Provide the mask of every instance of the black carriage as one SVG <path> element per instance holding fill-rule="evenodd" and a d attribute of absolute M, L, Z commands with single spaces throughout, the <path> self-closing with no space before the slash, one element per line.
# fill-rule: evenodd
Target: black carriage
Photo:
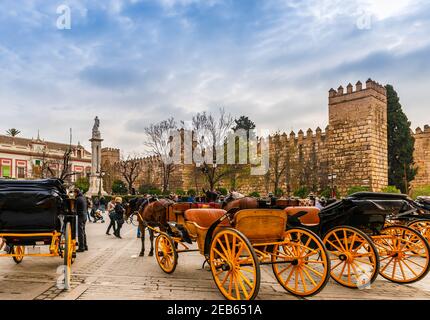
<path fill-rule="evenodd" d="M 12 257 L 16 263 L 21 263 L 25 256 L 53 257 L 58 256 L 63 258 L 64 272 L 64 289 L 70 289 L 71 266 L 76 256 L 76 215 L 74 211 L 74 200 L 69 198 L 61 180 L 55 179 L 29 181 L 15 180 L 0 180 L 0 240 L 6 249 L 6 253 L 0 253 L 0 257 Z M 49 252 L 41 253 L 36 250 L 41 246 L 49 246 Z"/>
<path fill-rule="evenodd" d="M 320 234 L 330 255 L 331 263 L 331 276 L 337 282 L 345 286 L 353 288 L 365 287 L 374 281 L 378 274 L 391 281 L 398 283 L 411 283 L 419 280 L 426 276 L 430 269 L 429 256 L 430 249 L 428 243 L 421 233 L 405 225 L 392 224 L 393 219 L 410 218 L 418 214 L 414 203 L 406 195 L 381 193 L 362 192 L 351 195 L 324 208 L 320 211 L 315 208 L 285 208 L 289 214 L 289 227 L 304 226 Z"/>

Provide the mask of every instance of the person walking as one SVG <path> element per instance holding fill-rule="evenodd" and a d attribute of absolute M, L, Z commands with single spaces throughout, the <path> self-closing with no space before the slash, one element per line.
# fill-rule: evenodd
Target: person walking
<path fill-rule="evenodd" d="M 78 242 L 79 246 L 76 252 L 83 252 L 88 250 L 86 235 L 86 231 L 85 229 L 88 210 L 87 207 L 87 201 L 80 190 L 77 187 L 74 191 L 74 195 L 76 200 L 75 204 L 78 221 Z"/>
<path fill-rule="evenodd" d="M 110 218 L 110 223 L 105 234 L 110 235 L 110 231 L 112 227 L 115 235 L 116 229 L 116 223 L 114 215 L 115 215 L 115 199 L 112 199 L 108 204 L 107 208 L 108 212 L 109 220 Z"/>
<path fill-rule="evenodd" d="M 106 200 L 104 196 L 103 195 L 100 199 L 99 204 L 100 202 L 100 209 L 102 212 L 103 213 L 105 212 L 106 208 Z"/>
<path fill-rule="evenodd" d="M 116 229 L 114 232 L 114 234 L 116 237 L 121 239 L 120 232 L 121 229 L 124 222 L 123 216 L 125 212 L 125 210 L 122 204 L 122 198 L 120 197 L 116 197 L 115 200 L 115 210 L 114 208 L 115 214 L 115 218 L 117 225 L 116 224 Z"/>

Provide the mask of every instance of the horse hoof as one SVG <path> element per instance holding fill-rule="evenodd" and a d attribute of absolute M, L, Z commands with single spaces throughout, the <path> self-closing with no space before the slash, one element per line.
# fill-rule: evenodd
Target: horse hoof
<path fill-rule="evenodd" d="M 148 256 L 153 256 L 154 255 L 152 251 L 151 251 Z"/>
<path fill-rule="evenodd" d="M 138 255 L 141 257 L 145 256 L 144 255 L 144 252 L 142 252 Z"/>

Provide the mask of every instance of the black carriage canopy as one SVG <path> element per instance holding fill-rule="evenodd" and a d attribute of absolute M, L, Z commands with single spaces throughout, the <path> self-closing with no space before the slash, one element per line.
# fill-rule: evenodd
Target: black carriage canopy
<path fill-rule="evenodd" d="M 58 179 L 51 179 L 26 181 L 20 180 L 0 180 L 0 232 L 48 232 L 60 229 L 60 222 L 57 216 L 65 212 L 67 193 L 62 181 Z"/>
<path fill-rule="evenodd" d="M 323 233 L 333 227 L 341 225 L 350 225 L 361 229 L 377 231 L 383 228 L 387 216 L 400 216 L 404 214 L 410 214 L 416 210 L 412 200 L 406 194 L 377 193 L 369 192 L 360 192 L 351 195 L 344 199 L 336 202 L 322 209 L 320 214 Z"/>

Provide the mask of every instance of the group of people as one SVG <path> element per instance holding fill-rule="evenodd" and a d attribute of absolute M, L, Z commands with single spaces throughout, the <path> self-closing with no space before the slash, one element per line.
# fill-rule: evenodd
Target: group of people
<path fill-rule="evenodd" d="M 105 212 L 106 208 L 106 199 L 102 196 L 99 200 L 96 196 L 93 201 L 91 197 L 87 197 L 87 218 L 89 222 L 93 222 L 95 223 L 100 220 L 103 224 L 105 222 L 102 213 Z M 93 220 L 90 220 L 92 216 Z"/>
<path fill-rule="evenodd" d="M 90 216 L 89 209 L 97 211 L 105 211 L 106 207 L 106 203 L 104 201 L 100 201 L 96 198 L 94 202 L 90 202 L 83 194 L 79 188 L 74 189 L 75 206 L 78 222 L 78 247 L 77 252 L 81 252 L 88 251 L 88 247 L 86 233 L 86 224 L 88 220 L 91 221 Z M 106 234 L 110 235 L 111 228 L 113 228 L 114 234 L 117 238 L 121 238 L 120 232 L 124 221 L 123 216 L 125 212 L 125 208 L 122 204 L 122 197 L 116 197 L 107 204 L 107 210 L 109 214 L 110 222 Z M 93 215 L 95 223 L 96 221 L 97 214 Z"/>
<path fill-rule="evenodd" d="M 117 197 L 113 199 L 108 203 L 107 210 L 109 215 L 110 223 L 106 231 L 106 235 L 110 235 L 110 231 L 112 227 L 114 232 L 114 234 L 117 238 L 121 238 L 120 232 L 123 224 L 124 224 L 124 220 L 123 218 L 125 211 L 125 209 L 123 205 L 123 201 L 121 197 Z"/>

